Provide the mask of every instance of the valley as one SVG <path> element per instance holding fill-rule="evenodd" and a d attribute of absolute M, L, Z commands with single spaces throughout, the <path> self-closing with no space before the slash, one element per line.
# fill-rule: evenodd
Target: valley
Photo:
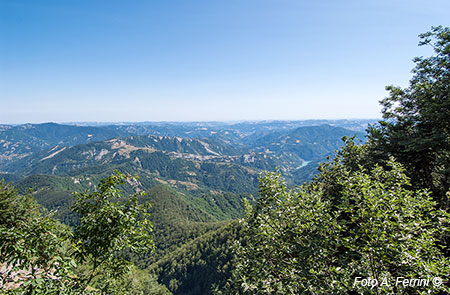
<path fill-rule="evenodd" d="M 133 176 L 121 188 L 126 196 L 140 191 L 146 193 L 139 202 L 152 204 L 150 219 L 153 225 L 153 237 L 156 248 L 152 253 L 129 258 L 139 267 L 152 273 L 174 294 L 211 294 L 212 287 L 224 285 L 229 276 L 231 254 L 230 247 L 239 236 L 239 225 L 234 221 L 244 215 L 243 198 L 253 203 L 258 197 L 258 178 L 262 172 L 280 170 L 291 185 L 301 184 L 311 180 L 317 171 L 317 166 L 343 144 L 342 137 L 356 137 L 364 142 L 364 130 L 371 121 L 293 121 L 243 122 L 234 124 L 216 123 L 173 123 L 91 126 L 62 125 L 51 123 L 32 125 L 3 126 L 0 130 L 0 177 L 11 183 L 23 194 L 30 192 L 40 205 L 53 212 L 55 217 L 71 227 L 78 223 L 77 217 L 70 209 L 74 201 L 73 192 L 95 191 L 100 180 L 116 171 Z"/>

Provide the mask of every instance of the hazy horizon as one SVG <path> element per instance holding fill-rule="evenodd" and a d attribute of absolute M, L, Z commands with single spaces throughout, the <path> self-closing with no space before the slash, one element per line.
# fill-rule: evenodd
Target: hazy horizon
<path fill-rule="evenodd" d="M 15 125 L 38 124 L 49 124 L 70 125 L 74 125 L 81 124 L 93 126 L 98 125 L 116 125 L 125 124 L 123 125 L 131 124 L 129 125 L 138 124 L 169 124 L 198 123 L 218 123 L 227 124 L 252 123 L 275 122 L 297 122 L 320 121 L 325 121 L 330 122 L 337 121 L 335 122 L 344 121 L 376 121 L 381 120 L 381 116 L 380 118 L 337 118 L 325 119 L 321 118 L 313 119 L 280 119 L 246 120 L 208 120 L 210 121 L 202 120 L 180 121 L 76 121 L 58 122 L 52 121 L 32 122 L 28 122 L 8 123 L 0 122 L 0 125 Z"/>

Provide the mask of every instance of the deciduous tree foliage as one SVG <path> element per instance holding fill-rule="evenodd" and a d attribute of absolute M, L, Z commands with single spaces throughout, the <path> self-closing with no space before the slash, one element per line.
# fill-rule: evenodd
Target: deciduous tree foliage
<path fill-rule="evenodd" d="M 370 129 L 370 136 L 372 156 L 385 159 L 392 155 L 406 167 L 413 184 L 416 188 L 429 188 L 441 207 L 449 208 L 450 168 L 450 28 L 440 26 L 433 27 L 431 31 L 420 35 L 420 45 L 429 46 L 433 49 L 434 55 L 427 57 L 418 57 L 414 59 L 416 65 L 413 71 L 413 76 L 408 87 L 402 88 L 388 85 L 389 96 L 381 101 L 384 120 L 377 126 Z"/>
<path fill-rule="evenodd" d="M 138 194 L 124 199 L 117 187 L 124 182 L 126 176 L 117 172 L 101 181 L 96 192 L 77 193 L 73 209 L 79 216 L 79 223 L 73 230 L 55 221 L 50 214 L 43 212 L 31 196 L 23 196 L 8 185 L 0 182 L 0 264 L 6 267 L 8 273 L 2 274 L 2 288 L 9 294 L 170 294 L 166 288 L 159 285 L 154 278 L 136 269 L 124 256 L 125 252 L 148 252 L 154 246 L 150 234 L 152 227 L 148 220 L 148 208 L 137 201 Z M 14 278 L 14 284 L 9 284 L 9 278 Z"/>
<path fill-rule="evenodd" d="M 386 168 L 376 165 L 369 170 L 361 166 L 355 170 L 345 162 L 363 151 L 360 147 L 352 146 L 349 152 L 344 149 L 335 160 L 323 166 L 319 178 L 309 186 L 293 190 L 287 188 L 279 173 L 268 173 L 260 179 L 260 198 L 254 207 L 249 206 L 242 224 L 247 241 L 237 246 L 237 265 L 233 275 L 234 284 L 225 292 L 240 294 L 347 294 L 352 291 L 358 294 L 397 294 L 402 293 L 450 291 L 447 287 L 422 289 L 395 286 L 395 278 L 431 278 L 437 276 L 444 280 L 450 275 L 449 261 L 436 245 L 440 233 L 447 229 L 450 219 L 448 214 L 435 208 L 435 203 L 426 191 L 411 190 L 409 180 L 403 167 L 392 159 L 385 164 Z M 374 278 L 380 281 L 385 279 L 390 283 L 375 290 L 354 283 L 356 277 Z"/>
<path fill-rule="evenodd" d="M 2 273 L 0 285 L 2 289 L 18 286 L 15 290 L 8 290 L 13 294 L 45 294 L 52 290 L 61 290 L 62 294 L 74 287 L 75 281 L 64 279 L 68 276 L 73 276 L 73 269 L 76 265 L 74 260 L 66 253 L 67 240 L 71 237 L 70 231 L 52 218 L 51 214 L 43 212 L 31 195 L 20 195 L 11 186 L 0 182 L 0 265 L 6 270 Z M 10 281 L 11 276 L 14 280 Z"/>
<path fill-rule="evenodd" d="M 152 228 L 148 219 L 149 215 L 145 206 L 138 203 L 139 193 L 124 199 L 117 186 L 124 183 L 126 176 L 118 172 L 100 181 L 97 192 L 75 193 L 76 200 L 73 206 L 73 211 L 79 215 L 79 224 L 74 228 L 73 243 L 75 250 L 75 256 L 82 262 L 88 262 L 91 267 L 89 276 L 81 281 L 85 290 L 97 276 L 96 286 L 104 292 L 112 294 L 121 286 L 116 283 L 128 272 L 131 263 L 122 255 L 123 251 L 140 252 L 146 252 L 154 246 L 150 234 Z"/>

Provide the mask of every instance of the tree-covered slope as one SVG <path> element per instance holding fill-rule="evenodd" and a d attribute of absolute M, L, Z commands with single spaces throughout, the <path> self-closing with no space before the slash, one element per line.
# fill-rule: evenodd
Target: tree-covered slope
<path fill-rule="evenodd" d="M 226 283 L 230 276 L 230 273 L 233 266 L 233 245 L 240 237 L 240 227 L 239 223 L 235 221 L 213 231 L 211 231 L 201 236 L 177 249 L 150 266 L 148 270 L 159 277 L 159 282 L 163 284 L 175 295 L 204 295 L 213 294 L 213 290 L 220 290 Z"/>
<path fill-rule="evenodd" d="M 186 196 L 165 185 L 158 185 L 146 191 L 145 195 L 139 200 L 143 203 L 151 203 L 152 205 L 150 212 L 150 219 L 153 225 L 153 237 L 156 247 L 155 252 L 149 254 L 149 255 L 138 258 L 136 262 L 141 267 L 145 267 L 185 244 L 193 239 L 198 237 L 211 230 L 218 228 L 223 223 L 218 221 L 215 217 L 199 208 L 188 200 Z"/>
<path fill-rule="evenodd" d="M 223 224 L 222 219 L 228 219 L 242 216 L 243 210 L 241 198 L 237 195 L 228 195 L 222 196 L 223 200 L 216 196 L 217 202 L 208 202 L 209 197 L 205 194 L 204 198 L 190 195 L 186 192 L 180 192 L 166 185 L 156 182 L 147 190 L 139 178 L 123 185 L 121 189 L 126 195 L 145 190 L 146 194 L 139 199 L 141 203 L 152 203 L 150 219 L 154 226 L 153 237 L 156 247 L 153 253 L 135 258 L 135 262 L 142 267 L 147 266 L 163 256 L 193 239 L 211 230 L 216 229 Z M 15 183 L 16 188 L 22 193 L 31 192 L 40 205 L 51 211 L 55 211 L 54 217 L 71 226 L 76 225 L 78 221 L 76 216 L 71 210 L 74 200 L 74 192 L 92 191 L 97 189 L 96 185 L 101 179 L 101 175 L 85 176 L 76 176 L 32 175 Z"/>

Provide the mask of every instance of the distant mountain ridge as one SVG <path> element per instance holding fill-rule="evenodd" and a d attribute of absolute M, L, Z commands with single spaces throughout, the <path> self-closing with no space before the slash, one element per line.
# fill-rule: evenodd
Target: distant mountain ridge
<path fill-rule="evenodd" d="M 25 175 L 38 174 L 63 175 L 98 174 L 118 168 L 135 173 L 163 175 L 164 181 L 171 180 L 182 182 L 193 187 L 190 183 L 207 181 L 210 185 L 213 178 L 207 171 L 219 171 L 230 169 L 239 175 L 239 181 L 243 181 L 237 188 L 233 179 L 229 187 L 235 192 L 241 191 L 243 183 L 257 176 L 241 177 L 248 174 L 257 175 L 260 171 L 280 169 L 292 183 L 301 183 L 310 179 L 314 173 L 318 160 L 323 159 L 341 146 L 341 137 L 355 135 L 363 140 L 363 133 L 329 125 L 296 127 L 304 122 L 268 121 L 270 122 L 245 122 L 234 124 L 206 123 L 189 123 L 185 125 L 174 123 L 160 123 L 156 125 L 110 125 L 97 127 L 85 126 L 72 126 L 49 123 L 35 125 L 29 124 L 9 127 L 0 132 L 0 172 L 8 172 L 7 178 L 15 179 L 11 174 Z M 189 134 L 185 137 L 148 134 L 157 132 L 167 134 Z M 210 136 L 202 137 L 190 137 L 194 134 Z M 226 164 L 220 168 L 208 169 L 204 167 L 219 167 Z M 146 135 L 129 134 L 133 132 Z"/>
<path fill-rule="evenodd" d="M 309 161 L 326 156 L 332 151 L 336 150 L 342 143 L 341 137 L 353 135 L 361 139 L 364 139 L 364 133 L 349 130 L 339 127 L 335 127 L 328 125 L 316 126 L 300 127 L 293 130 L 285 131 L 276 131 L 263 136 L 247 139 L 248 144 L 253 148 L 258 151 L 294 153 L 298 155 L 303 159 Z"/>
<path fill-rule="evenodd" d="M 86 143 L 99 141 L 112 138 L 123 135 L 118 131 L 94 127 L 83 127 L 67 125 L 62 125 L 54 123 L 46 123 L 42 124 L 29 124 L 14 126 L 10 126 L 0 129 L 0 164 L 12 160 L 25 157 L 44 150 L 53 148 L 56 146 L 69 146 Z"/>
<path fill-rule="evenodd" d="M 363 131 L 368 125 L 377 122 L 374 120 L 307 120 L 303 121 L 268 121 L 229 123 L 213 122 L 189 122 L 179 123 L 173 122 L 145 123 L 135 123 L 115 125 L 98 125 L 94 126 L 64 125 L 54 123 L 11 125 L 0 125 L 0 169 L 1 164 L 18 158 L 22 158 L 37 152 L 57 146 L 69 146 L 106 140 L 118 137 L 128 137 L 134 135 L 151 135 L 188 138 L 212 138 L 237 145 L 241 145 L 244 139 L 260 137 L 276 131 L 291 130 L 301 127 L 317 126 L 327 124 L 331 126 L 340 127 L 355 131 Z"/>

